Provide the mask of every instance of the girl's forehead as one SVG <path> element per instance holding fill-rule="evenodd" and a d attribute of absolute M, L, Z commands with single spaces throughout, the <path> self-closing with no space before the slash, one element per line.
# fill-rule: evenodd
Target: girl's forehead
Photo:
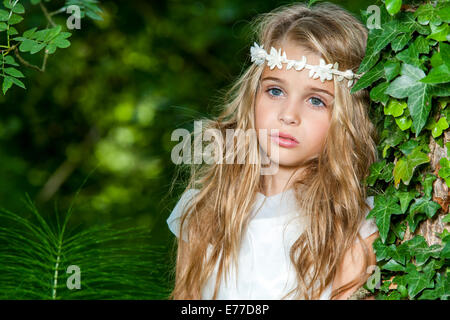
<path fill-rule="evenodd" d="M 328 91 L 334 96 L 334 80 L 325 80 L 323 83 L 319 78 L 315 79 L 309 77 L 309 70 L 305 69 L 298 71 L 293 68 L 286 70 L 286 66 L 284 64 L 281 70 L 276 67 L 271 70 L 269 66 L 266 65 L 260 78 L 260 81 L 263 85 L 265 82 L 272 83 L 276 83 L 284 86 L 288 89 L 300 89 L 308 87 L 311 88 L 317 88 Z"/>

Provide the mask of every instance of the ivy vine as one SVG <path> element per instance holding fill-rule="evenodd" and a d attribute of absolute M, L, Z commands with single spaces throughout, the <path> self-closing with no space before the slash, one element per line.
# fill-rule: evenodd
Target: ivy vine
<path fill-rule="evenodd" d="M 443 198 L 433 197 L 433 191 L 438 182 L 447 192 L 450 179 L 450 163 L 448 159 L 449 138 L 450 54 L 450 2 L 446 0 L 406 4 L 400 0 L 386 0 L 380 7 L 380 27 L 370 28 L 365 57 L 357 73 L 365 73 L 352 89 L 352 93 L 369 87 L 372 104 L 371 116 L 378 129 L 380 139 L 378 143 L 379 160 L 371 166 L 369 177 L 365 180 L 370 193 L 374 195 L 374 207 L 367 218 L 375 218 L 380 236 L 373 244 L 378 266 L 381 271 L 381 280 L 378 286 L 369 290 L 376 294 L 376 299 L 437 299 L 448 300 L 450 295 L 449 273 L 450 269 L 450 233 L 447 229 L 450 218 L 448 213 L 449 195 Z M 443 232 L 437 234 L 438 240 L 431 243 L 422 235 L 418 233 L 421 223 L 434 220 L 442 215 Z M 430 148 L 431 142 L 446 150 L 436 170 L 431 169 Z M 362 12 L 365 23 L 373 12 L 367 10 Z"/>

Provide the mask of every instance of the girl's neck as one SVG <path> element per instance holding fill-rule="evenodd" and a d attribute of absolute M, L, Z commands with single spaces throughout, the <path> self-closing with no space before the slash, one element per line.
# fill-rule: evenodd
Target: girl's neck
<path fill-rule="evenodd" d="M 278 194 L 283 192 L 289 189 L 293 186 L 293 182 L 299 179 L 303 171 L 303 169 L 294 168 L 290 167 L 284 167 L 280 165 L 278 170 L 275 174 L 271 175 L 266 175 L 262 176 L 262 190 L 260 192 L 269 197 L 270 196 Z"/>

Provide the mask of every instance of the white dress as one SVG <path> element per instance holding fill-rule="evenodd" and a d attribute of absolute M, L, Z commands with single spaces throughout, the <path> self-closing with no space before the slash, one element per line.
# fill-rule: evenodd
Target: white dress
<path fill-rule="evenodd" d="M 223 300 L 279 300 L 295 286 L 296 275 L 289 257 L 289 249 L 304 229 L 304 225 L 299 218 L 295 218 L 298 213 L 293 188 L 281 193 L 267 197 L 261 193 L 257 193 L 257 197 L 252 212 L 252 218 L 244 235 L 238 259 L 238 273 L 236 274 L 234 267 L 230 266 L 231 271 L 226 284 L 223 276 L 216 299 Z M 167 220 L 169 228 L 178 238 L 180 225 L 179 218 L 189 201 L 199 190 L 190 188 L 180 199 Z M 373 219 L 364 220 L 359 232 L 363 240 L 378 230 Z M 213 274 L 208 280 L 202 291 L 202 299 L 212 299 L 218 264 L 216 264 L 216 268 Z M 330 300 L 331 285 L 322 293 L 320 300 Z M 373 196 L 366 198 L 368 205 L 373 209 Z M 211 245 L 206 253 L 210 254 Z"/>

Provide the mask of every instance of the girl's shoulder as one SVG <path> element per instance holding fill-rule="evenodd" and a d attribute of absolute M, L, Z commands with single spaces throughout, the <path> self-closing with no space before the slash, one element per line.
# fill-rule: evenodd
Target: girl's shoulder
<path fill-rule="evenodd" d="M 371 209 L 366 211 L 364 220 L 363 221 L 359 230 L 360 236 L 364 239 L 368 237 L 374 233 L 378 231 L 374 218 L 368 219 L 367 220 L 367 216 L 369 213 L 374 207 L 374 196 L 370 196 L 366 198 L 366 202 L 369 206 L 370 208 Z"/>
<path fill-rule="evenodd" d="M 198 189 L 189 189 L 183 193 L 173 209 L 171 213 L 166 221 L 170 230 L 175 236 L 179 237 L 180 229 L 180 219 L 182 215 L 187 208 L 191 203 L 191 201 L 200 190 Z M 184 231 L 183 236 L 183 240 L 187 241 L 186 233 Z"/>

